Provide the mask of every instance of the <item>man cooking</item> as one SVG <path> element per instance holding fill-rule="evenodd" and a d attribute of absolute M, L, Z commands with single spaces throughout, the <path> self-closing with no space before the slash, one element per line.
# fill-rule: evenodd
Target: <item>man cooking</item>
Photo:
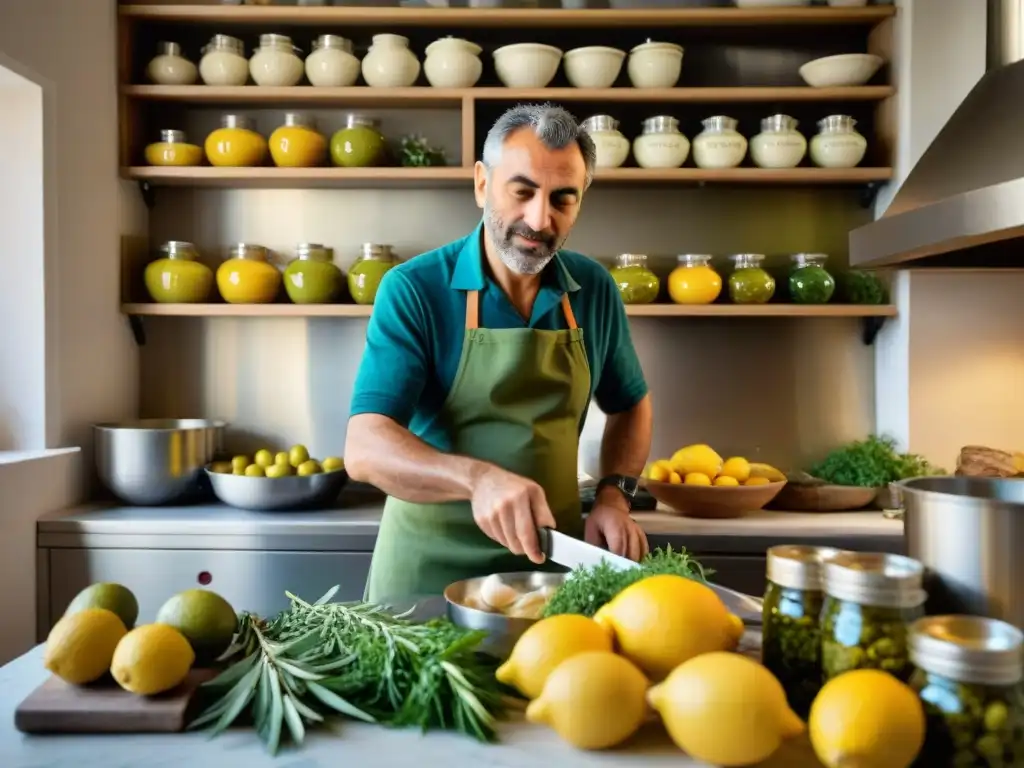
<path fill-rule="evenodd" d="M 465 578 L 540 568 L 544 562 L 536 528 L 552 527 L 637 561 L 649 550 L 645 534 L 630 516 L 630 502 L 650 448 L 652 417 L 650 400 L 617 286 L 606 269 L 581 254 L 561 249 L 576 221 L 596 164 L 594 142 L 567 111 L 551 105 L 519 105 L 505 112 L 490 129 L 474 173 L 476 203 L 483 209 L 482 223 L 469 235 L 390 269 L 379 287 L 352 398 L 345 453 L 346 466 L 353 479 L 373 484 L 387 494 L 365 597 L 376 602 L 440 594 L 448 584 Z M 579 438 L 591 398 L 608 415 L 601 448 L 601 477 L 592 511 L 583 524 L 577 477 Z"/>

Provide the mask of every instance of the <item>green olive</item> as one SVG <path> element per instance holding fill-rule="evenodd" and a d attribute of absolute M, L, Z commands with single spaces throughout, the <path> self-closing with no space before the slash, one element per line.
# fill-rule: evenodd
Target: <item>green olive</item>
<path fill-rule="evenodd" d="M 822 659 L 824 678 L 828 680 L 846 671 L 865 668 L 884 670 L 904 681 L 908 679 L 912 670 L 907 649 L 907 624 L 920 614 L 920 609 L 906 610 L 865 606 L 829 597 L 825 602 L 822 615 Z"/>
<path fill-rule="evenodd" d="M 765 666 L 773 673 L 783 686 L 790 706 L 800 715 L 806 717 L 814 698 L 821 687 L 821 653 L 819 619 L 823 598 L 820 592 L 784 588 L 770 582 L 765 596 L 762 638 L 762 659 Z"/>

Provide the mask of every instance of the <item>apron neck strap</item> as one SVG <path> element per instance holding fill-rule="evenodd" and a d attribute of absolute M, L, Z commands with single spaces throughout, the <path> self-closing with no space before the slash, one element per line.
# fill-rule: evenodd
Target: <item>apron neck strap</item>
<path fill-rule="evenodd" d="M 466 322 L 465 326 L 466 330 L 474 330 L 479 328 L 479 317 L 480 299 L 478 290 L 469 290 L 466 294 Z M 568 328 L 574 330 L 578 328 L 577 322 L 567 293 L 563 293 L 561 300 L 561 304 Z"/>

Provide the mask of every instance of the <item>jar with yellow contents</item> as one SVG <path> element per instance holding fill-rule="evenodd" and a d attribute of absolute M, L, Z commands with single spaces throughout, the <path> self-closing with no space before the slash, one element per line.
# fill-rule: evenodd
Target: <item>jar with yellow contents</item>
<path fill-rule="evenodd" d="M 160 141 L 152 143 L 145 148 L 145 158 L 148 164 L 154 166 L 197 166 L 201 164 L 203 159 L 203 149 L 197 145 L 189 143 L 184 132 L 180 130 L 161 130 L 160 135 Z"/>
<path fill-rule="evenodd" d="M 713 303 L 720 295 L 723 285 L 721 277 L 711 265 L 712 256 L 704 254 L 683 254 L 678 257 L 677 267 L 668 275 L 668 289 L 670 297 L 674 303 L 684 305 L 704 305 Z"/>
<path fill-rule="evenodd" d="M 170 241 L 161 246 L 162 256 L 148 264 L 144 272 L 144 283 L 151 298 L 157 303 L 200 303 L 208 300 L 213 284 L 214 278 L 212 270 L 199 260 L 199 254 L 194 244 L 182 241 Z"/>
<path fill-rule="evenodd" d="M 274 163 L 278 167 L 307 168 L 323 165 L 327 152 L 327 139 L 317 131 L 315 121 L 310 116 L 300 113 L 286 113 L 283 125 L 274 130 L 269 139 L 269 150 Z"/>
<path fill-rule="evenodd" d="M 205 152 L 211 165 L 219 167 L 253 167 L 263 165 L 267 152 L 267 141 L 254 128 L 253 122 L 249 118 L 239 115 L 229 114 L 222 117 L 221 127 L 208 134 L 205 143 Z"/>
<path fill-rule="evenodd" d="M 240 243 L 231 248 L 229 258 L 221 264 L 216 273 L 216 280 L 219 292 L 226 302 L 236 304 L 251 304 L 270 303 L 275 301 L 282 283 L 281 271 L 269 261 L 269 252 L 264 246 Z"/>

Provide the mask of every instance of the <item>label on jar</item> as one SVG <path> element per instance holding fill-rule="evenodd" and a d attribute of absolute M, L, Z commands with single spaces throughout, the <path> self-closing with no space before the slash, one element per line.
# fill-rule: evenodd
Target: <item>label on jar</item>
<path fill-rule="evenodd" d="M 803 142 L 800 138 L 792 136 L 761 136 L 761 142 L 764 149 L 803 149 Z"/>
<path fill-rule="evenodd" d="M 743 138 L 717 137 L 706 136 L 700 139 L 704 149 L 710 151 L 728 151 L 742 149 L 743 145 Z"/>

